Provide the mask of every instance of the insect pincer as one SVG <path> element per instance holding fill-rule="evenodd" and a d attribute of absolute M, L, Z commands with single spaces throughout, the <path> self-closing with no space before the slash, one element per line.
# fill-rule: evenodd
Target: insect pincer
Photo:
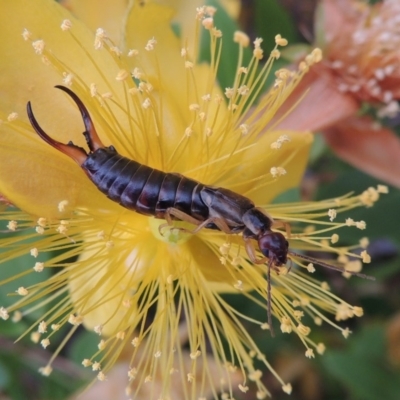
<path fill-rule="evenodd" d="M 81 166 L 86 161 L 88 154 L 83 148 L 75 145 L 71 142 L 64 144 L 53 139 L 43 130 L 37 121 L 33 113 L 31 103 L 27 102 L 27 112 L 29 121 L 36 132 L 42 139 L 53 147 L 67 155 L 77 162 Z M 86 107 L 76 94 L 66 87 L 59 85 L 55 87 L 67 93 L 73 100 L 78 107 L 81 113 L 85 128 L 84 135 L 89 148 L 90 152 L 94 152 L 98 149 L 105 147 L 100 140 L 95 129 L 89 113 Z"/>

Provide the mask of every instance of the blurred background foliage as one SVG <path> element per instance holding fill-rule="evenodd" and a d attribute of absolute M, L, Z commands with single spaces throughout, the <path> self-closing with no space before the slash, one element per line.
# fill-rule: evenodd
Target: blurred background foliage
<path fill-rule="evenodd" d="M 321 268 L 317 272 L 319 278 L 328 282 L 333 292 L 350 303 L 364 307 L 364 318 L 345 321 L 353 333 L 346 340 L 340 333 L 325 324 L 312 332 L 315 342 L 324 342 L 327 348 L 326 353 L 310 360 L 304 356 L 304 349 L 296 335 L 286 335 L 279 333 L 273 338 L 267 333 L 258 329 L 251 332 L 256 342 L 283 379 L 293 383 L 292 400 L 379 400 L 400 400 L 400 219 L 400 190 L 391 187 L 389 194 L 384 196 L 370 209 L 361 208 L 350 213 L 353 219 L 367 221 L 367 231 L 344 230 L 340 237 L 343 244 L 357 242 L 365 233 L 370 239 L 369 251 L 373 261 L 363 270 L 376 278 L 375 282 L 354 277 L 347 281 L 340 274 Z M 81 328 L 56 359 L 53 373 L 48 379 L 36 372 L 51 356 L 50 352 L 31 342 L 28 334 L 16 343 L 13 342 L 44 312 L 40 311 L 17 324 L 2 323 L 0 334 L 0 400 L 10 399 L 53 400 L 67 398 L 91 380 L 92 374 L 79 365 L 81 360 L 93 352 L 93 347 L 98 339 Z M 225 37 L 229 38 L 238 27 L 247 32 L 251 38 L 263 37 L 265 54 L 269 53 L 274 44 L 273 38 L 278 32 L 292 44 L 313 42 L 313 30 L 316 0 L 242 0 L 242 9 L 238 23 L 234 22 L 222 10 L 215 15 L 216 27 L 223 30 Z M 357 193 L 381 183 L 338 159 L 325 144 L 321 136 L 316 136 L 308 170 L 301 188 L 286 195 L 285 200 L 333 198 L 353 191 Z M 225 40 L 218 77 L 222 87 L 229 87 L 235 73 L 237 46 L 229 40 Z M 260 311 L 241 297 L 231 296 L 230 301 L 241 311 L 261 320 Z M 288 399 L 272 376 L 267 371 L 263 377 L 275 400 Z M 23 268 L 25 261 L 22 257 L 1 270 L 15 274 Z M 246 394 L 238 392 L 234 395 L 236 400 L 248 400 L 257 398 L 252 385 Z M 0 304 L 7 304 L 9 298 L 5 295 L 13 290 L 2 287 L 0 294 Z M 383 122 L 399 133 L 399 118 Z M 207 59 L 207 39 L 203 43 L 204 50 L 200 56 Z M 288 63 L 280 58 L 274 67 L 279 68 Z M 63 332 L 58 332 L 58 342 L 63 340 Z M 218 6 L 218 2 L 214 0 L 206 4 Z M 25 282 L 23 286 L 29 286 L 33 282 Z M 34 278 L 35 274 L 30 274 L 29 279 Z"/>

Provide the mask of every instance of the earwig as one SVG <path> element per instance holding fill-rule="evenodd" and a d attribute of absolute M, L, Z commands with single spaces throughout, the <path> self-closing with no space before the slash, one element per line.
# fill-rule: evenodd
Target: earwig
<path fill-rule="evenodd" d="M 228 189 L 206 185 L 177 173 L 167 173 L 139 163 L 120 155 L 113 146 L 105 147 L 99 137 L 86 107 L 74 92 L 63 86 L 55 86 L 65 92 L 73 99 L 81 113 L 85 128 L 84 134 L 90 153 L 70 142 L 64 145 L 48 136 L 40 126 L 34 116 L 30 101 L 27 105 L 27 112 L 30 123 L 36 132 L 44 141 L 76 161 L 99 190 L 112 200 L 124 207 L 138 213 L 166 220 L 170 226 L 173 219 L 187 222 L 197 226 L 191 233 L 195 233 L 204 228 L 219 230 L 227 234 L 242 234 L 248 256 L 252 263 L 263 264 L 268 261 L 268 323 L 273 336 L 271 316 L 271 270 L 286 264 L 288 260 L 288 254 L 305 259 L 342 272 L 348 272 L 311 258 L 290 252 L 287 240 L 283 234 L 272 230 L 274 220 L 247 198 Z M 256 240 L 259 248 L 264 257 L 258 260 L 251 240 Z M 351 274 L 366 277 L 365 275 L 347 271 Z"/>

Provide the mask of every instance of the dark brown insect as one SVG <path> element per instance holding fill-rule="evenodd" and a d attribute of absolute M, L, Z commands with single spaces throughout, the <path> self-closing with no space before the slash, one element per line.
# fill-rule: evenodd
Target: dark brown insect
<path fill-rule="evenodd" d="M 30 101 L 27 105 L 27 111 L 30 122 L 37 133 L 44 141 L 76 161 L 99 190 L 112 200 L 130 210 L 143 214 L 166 220 L 170 226 L 173 219 L 188 222 L 197 226 L 191 233 L 195 233 L 204 228 L 219 230 L 228 234 L 242 233 L 248 256 L 253 263 L 261 264 L 268 261 L 268 322 L 272 333 L 271 314 L 271 288 L 270 271 L 287 263 L 289 253 L 343 272 L 343 270 L 288 251 L 288 243 L 283 233 L 272 231 L 275 222 L 249 199 L 228 189 L 208 186 L 177 173 L 167 173 L 139 163 L 120 155 L 113 146 L 105 147 L 100 140 L 87 109 L 75 93 L 63 86 L 55 87 L 67 93 L 77 105 L 81 113 L 85 128 L 84 134 L 90 153 L 70 142 L 66 145 L 49 137 L 39 125 L 33 114 Z M 259 248 L 264 257 L 258 260 L 251 240 L 257 240 Z"/>

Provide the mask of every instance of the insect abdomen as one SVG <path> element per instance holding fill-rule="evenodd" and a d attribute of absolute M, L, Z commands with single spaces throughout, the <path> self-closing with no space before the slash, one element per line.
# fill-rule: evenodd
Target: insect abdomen
<path fill-rule="evenodd" d="M 204 185 L 178 174 L 166 173 L 121 156 L 112 148 L 98 150 L 89 155 L 87 160 L 82 166 L 94 184 L 112 200 L 126 208 L 147 215 L 152 215 L 158 218 L 164 218 L 168 208 L 175 208 L 204 221 L 208 216 L 208 209 L 201 199 L 199 194 Z"/>

